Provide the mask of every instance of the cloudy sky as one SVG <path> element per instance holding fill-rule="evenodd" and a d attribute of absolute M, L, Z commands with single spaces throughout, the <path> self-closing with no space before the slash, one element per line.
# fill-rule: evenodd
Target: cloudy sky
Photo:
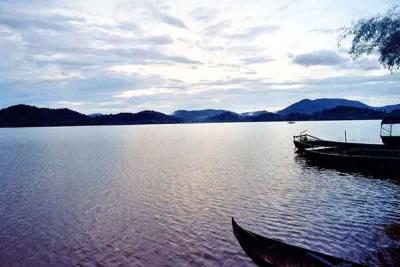
<path fill-rule="evenodd" d="M 337 42 L 341 27 L 348 26 L 357 19 L 383 13 L 397 1 L 391 0 L 225 0 L 213 1 L 209 0 L 193 1 L 188 0 L 56 1 L 36 1 L 0 0 L 0 107 L 21 103 L 50 107 L 67 107 L 86 113 L 100 112 L 109 113 L 150 109 L 169 112 L 179 109 L 222 108 L 239 112 L 261 110 L 275 111 L 303 98 L 342 97 L 359 100 L 374 106 L 400 103 L 400 74 L 388 72 L 380 67 L 376 56 L 364 57 L 354 61 L 347 55 L 348 41 L 338 47 Z"/>

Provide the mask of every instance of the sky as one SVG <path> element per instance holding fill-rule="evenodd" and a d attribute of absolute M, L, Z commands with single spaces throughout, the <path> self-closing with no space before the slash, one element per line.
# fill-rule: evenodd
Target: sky
<path fill-rule="evenodd" d="M 0 108 L 21 103 L 45 107 L 69 108 L 85 113 L 98 113 L 136 112 L 143 110 L 156 110 L 167 113 L 180 109 L 193 109 L 216 108 L 242 112 L 260 110 L 276 111 L 304 98 L 345 98 L 357 100 L 375 106 L 400 103 L 400 73 L 391 73 L 380 66 L 377 55 L 366 56 L 353 60 L 348 54 L 350 43 L 348 39 L 337 46 L 342 27 L 349 26 L 358 19 L 384 13 L 397 1 L 393 0 L 228 0 L 211 1 L 169 0 L 73 1 L 36 1 L 0 0 Z"/>

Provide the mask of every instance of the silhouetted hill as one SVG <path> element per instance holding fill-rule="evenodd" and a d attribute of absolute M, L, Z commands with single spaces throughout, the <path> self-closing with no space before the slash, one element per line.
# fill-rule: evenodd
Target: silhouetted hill
<path fill-rule="evenodd" d="M 67 109 L 58 109 L 40 108 L 32 106 L 26 105 L 16 105 L 0 110 L 0 126 L 5 127 L 19 127 L 42 126 L 59 126 L 82 125 L 87 125 L 91 123 L 90 118 L 83 114 Z"/>
<path fill-rule="evenodd" d="M 397 105 L 390 105 L 379 107 L 374 108 L 377 110 L 388 112 L 391 112 L 396 110 L 400 110 L 400 104 L 395 104 Z"/>
<path fill-rule="evenodd" d="M 99 113 L 95 113 L 93 114 L 89 114 L 88 116 L 92 118 L 99 117 L 99 116 L 103 116 L 105 114 Z"/>
<path fill-rule="evenodd" d="M 291 113 L 286 116 L 282 117 L 284 119 L 282 120 L 291 121 L 304 121 L 311 120 L 313 116 L 312 114 L 296 113 Z"/>
<path fill-rule="evenodd" d="M 178 110 L 171 114 L 174 116 L 181 119 L 186 122 L 203 122 L 208 120 L 208 118 L 221 114 L 228 111 L 224 110 L 206 109 L 204 110 L 193 110 L 189 111 L 185 110 Z"/>
<path fill-rule="evenodd" d="M 339 106 L 332 109 L 321 111 L 323 112 L 313 114 L 312 119 L 317 120 L 360 120 L 377 119 L 381 119 L 386 116 L 387 113 L 367 108 L 360 108 L 345 106 Z"/>
<path fill-rule="evenodd" d="M 248 120 L 251 121 L 257 122 L 268 121 L 277 121 L 282 120 L 282 117 L 277 114 L 269 112 L 263 111 L 265 112 L 261 112 L 257 113 L 258 115 L 248 117 Z"/>
<path fill-rule="evenodd" d="M 240 114 L 228 111 L 226 111 L 222 113 L 214 116 L 209 117 L 206 121 L 209 122 L 240 122 L 247 121 L 247 119 L 246 117 L 242 117 Z"/>
<path fill-rule="evenodd" d="M 159 112 L 146 110 L 147 111 L 143 111 L 136 113 L 122 113 L 111 115 L 106 115 L 98 116 L 93 119 L 99 124 L 118 125 L 141 124 L 154 124 L 177 123 L 182 123 L 182 120 L 173 116 L 167 115 Z"/>
<path fill-rule="evenodd" d="M 256 117 L 263 114 L 270 114 L 270 112 L 263 110 L 259 111 L 257 111 L 249 112 L 241 113 L 241 116 L 252 117 Z"/>
<path fill-rule="evenodd" d="M 175 111 L 172 115 L 181 119 L 185 122 L 235 122 L 258 121 L 272 121 L 279 120 L 280 116 L 274 113 L 263 111 L 246 112 L 241 114 L 225 110 L 206 109 L 204 110 L 191 110 L 193 111 L 179 110 Z"/>
<path fill-rule="evenodd" d="M 293 121 L 316 120 L 352 120 L 381 119 L 388 116 L 392 116 L 400 117 L 400 108 L 396 109 L 399 105 L 392 105 L 379 108 L 375 107 L 370 107 L 360 102 L 346 100 L 344 103 L 357 105 L 362 107 L 342 105 L 312 113 L 294 112 L 285 115 L 263 111 L 248 112 L 240 114 L 234 112 L 222 110 L 211 110 L 187 111 L 181 110 L 173 113 L 181 117 L 164 114 L 160 112 L 147 110 L 136 113 L 123 113 L 104 115 L 100 114 L 86 115 L 80 113 L 69 109 L 56 109 L 42 108 L 26 105 L 19 105 L 13 106 L 0 110 L 0 127 L 22 127 L 45 126 L 67 126 L 90 125 L 122 125 L 145 124 L 168 124 L 198 122 L 250 122 L 273 121 Z M 297 110 L 303 105 L 309 112 L 313 108 L 320 109 L 330 105 L 326 104 L 320 105 L 320 100 L 303 100 L 285 109 L 287 111 L 292 109 Z M 343 101 L 334 98 L 332 105 Z M 319 99 L 323 102 L 329 101 L 333 99 Z M 308 105 L 310 101 L 315 104 Z M 385 109 L 391 111 L 393 112 L 385 112 Z"/>
<path fill-rule="evenodd" d="M 0 110 L 0 127 L 23 127 L 46 126 L 67 126 L 90 125 L 116 125 L 121 124 L 125 125 L 132 124 L 153 124 L 176 123 L 183 123 L 181 119 L 155 111 L 144 111 L 133 114 L 131 113 L 121 113 L 113 115 L 103 115 L 99 114 L 92 117 L 67 109 L 57 109 L 41 108 L 25 105 L 16 105 Z"/>
<path fill-rule="evenodd" d="M 361 102 L 357 101 L 350 100 L 344 99 L 332 99 L 325 98 L 321 99 L 314 99 L 316 100 L 304 99 L 295 103 L 282 110 L 276 113 L 282 116 L 286 116 L 292 113 L 296 113 L 311 114 L 325 110 L 334 108 L 338 106 L 348 106 L 360 108 L 369 108 L 369 106 Z"/>
<path fill-rule="evenodd" d="M 280 115 L 286 117 L 292 114 L 305 114 L 309 115 L 326 110 L 341 106 L 346 106 L 360 108 L 366 108 L 378 111 L 391 112 L 396 109 L 400 109 L 400 104 L 377 107 L 370 106 L 359 101 L 350 100 L 344 99 L 335 99 L 324 98 L 312 100 L 308 99 L 304 99 L 289 106 L 282 110 L 276 113 Z"/>

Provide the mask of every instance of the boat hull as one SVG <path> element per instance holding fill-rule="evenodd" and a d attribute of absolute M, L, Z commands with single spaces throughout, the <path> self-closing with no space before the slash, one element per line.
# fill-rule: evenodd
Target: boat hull
<path fill-rule="evenodd" d="M 325 254 L 295 246 L 261 236 L 242 228 L 235 222 L 234 218 L 232 218 L 232 225 L 234 234 L 239 242 L 239 243 L 248 256 L 259 266 L 268 267 L 291 266 L 295 267 L 298 266 L 307 267 L 348 266 L 363 266 L 356 263 Z"/>
<path fill-rule="evenodd" d="M 400 148 L 400 137 L 398 136 L 381 136 L 381 139 L 385 146 L 391 147 Z"/>
<path fill-rule="evenodd" d="M 399 151 L 393 150 L 381 150 L 359 149 L 355 148 L 351 149 L 329 148 L 320 148 L 318 149 L 305 149 L 302 153 L 303 156 L 317 165 L 337 168 L 342 170 L 346 170 L 366 172 L 374 174 L 376 173 L 396 175 L 400 175 L 400 155 Z"/>

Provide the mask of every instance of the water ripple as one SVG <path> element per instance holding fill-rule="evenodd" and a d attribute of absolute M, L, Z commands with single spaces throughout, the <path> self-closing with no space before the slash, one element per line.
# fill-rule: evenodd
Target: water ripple
<path fill-rule="evenodd" d="M 375 266 L 382 264 L 379 255 L 387 255 L 385 248 L 397 243 L 385 235 L 384 226 L 399 221 L 400 185 L 394 181 L 373 179 L 357 174 L 350 174 L 310 166 L 294 154 L 290 136 L 303 129 L 322 134 L 329 132 L 332 136 L 324 137 L 334 139 L 348 123 L 308 123 L 290 126 L 279 123 L 178 125 L 23 129 L 0 129 L 0 136 L 0 255 L 0 265 L 11 266 L 221 266 L 254 266 L 239 246 L 231 231 L 230 217 L 235 216 L 241 224 L 261 234 L 296 245 Z M 354 122 L 358 128 L 370 129 L 377 122 Z M 373 140 L 366 136 L 352 137 Z M 364 134 L 370 131 L 359 131 Z"/>

